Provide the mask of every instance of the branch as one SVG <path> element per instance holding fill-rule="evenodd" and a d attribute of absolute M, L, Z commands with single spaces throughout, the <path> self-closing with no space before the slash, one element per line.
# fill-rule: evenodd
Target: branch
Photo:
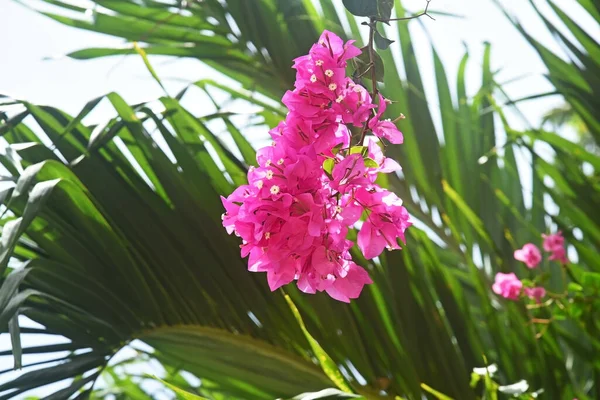
<path fill-rule="evenodd" d="M 419 18 L 423 16 L 427 16 L 433 20 L 435 20 L 435 18 L 428 14 L 428 8 L 431 1 L 432 0 L 426 0 L 426 6 L 423 12 L 420 13 L 409 17 L 398 18 L 388 19 L 379 18 L 375 17 L 374 19 L 375 21 L 387 23 L 387 22 L 398 21 L 409 20 Z"/>
<path fill-rule="evenodd" d="M 389 19 L 385 19 L 374 16 L 369 17 L 369 22 L 363 22 L 362 24 L 369 27 L 369 37 L 367 47 L 369 58 L 369 63 L 367 68 L 361 73 L 360 78 L 368 72 L 370 72 L 370 77 L 372 84 L 372 91 L 370 94 L 373 102 L 375 101 L 378 94 L 375 59 L 374 39 L 376 30 L 376 26 L 378 22 L 382 22 L 387 23 L 393 21 L 399 21 L 419 18 L 423 16 L 427 16 L 434 20 L 436 19 L 428 14 L 428 10 L 431 0 L 426 0 L 426 6 L 423 12 L 409 17 Z M 361 130 L 359 139 L 357 145 L 361 145 L 368 130 L 369 121 L 374 117 L 372 111 L 371 114 L 365 123 Z M 404 119 L 403 114 L 397 119 Z"/>
<path fill-rule="evenodd" d="M 378 92 L 376 74 L 374 48 L 373 44 L 374 40 L 374 36 L 376 28 L 376 17 L 370 17 L 369 26 L 370 29 L 369 34 L 368 48 L 369 52 L 369 59 L 371 66 L 371 71 L 372 91 L 371 95 L 374 100 Z"/>

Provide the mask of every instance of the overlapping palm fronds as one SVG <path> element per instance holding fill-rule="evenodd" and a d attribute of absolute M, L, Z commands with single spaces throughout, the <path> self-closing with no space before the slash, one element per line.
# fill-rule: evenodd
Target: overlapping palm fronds
<path fill-rule="evenodd" d="M 284 398 L 333 386 L 280 293 L 270 293 L 262 276 L 247 272 L 236 241 L 221 229 L 219 197 L 244 180 L 245 167 L 253 162 L 253 150 L 242 126 L 234 125 L 227 114 L 215 114 L 228 129 L 231 141 L 213 133 L 203 118 L 182 107 L 177 96 L 160 98 L 160 107 L 150 104 L 128 105 L 115 93 L 91 102 L 74 118 L 51 107 L 4 99 L 8 117 L 0 129 L 9 146 L 1 160 L 15 185 L 4 192 L 5 207 L 0 258 L 5 268 L 11 258 L 25 263 L 21 268 L 7 268 L 0 293 L 3 326 L 17 330 L 15 311 L 43 325 L 44 329 L 21 329 L 21 333 L 64 335 L 71 343 L 59 347 L 22 349 L 27 354 L 69 350 L 59 366 L 40 364 L 16 380 L 0 385 L 0 396 L 7 398 L 48 383 L 76 377 L 69 389 L 54 397 L 85 396 L 110 356 L 132 339 L 140 339 L 155 348 L 153 355 L 167 365 L 190 371 L 229 398 L 254 399 Z M 407 24 L 396 24 L 401 59 L 395 59 L 388 50 L 380 52 L 385 68 L 384 94 L 397 102 L 389 106 L 389 116 L 408 115 L 400 124 L 406 143 L 386 150 L 404 166 L 403 175 L 390 177 L 388 185 L 398 192 L 421 229 L 411 229 L 405 251 L 387 253 L 376 262 L 363 261 L 374 281 L 352 305 L 339 304 L 324 296 L 305 296 L 287 287 L 310 332 L 331 357 L 355 391 L 416 399 L 423 395 L 422 382 L 457 399 L 476 398 L 469 381 L 472 368 L 491 361 L 499 364 L 500 380 L 508 384 L 525 378 L 533 388 L 543 387 L 548 398 L 584 397 L 598 376 L 593 363 L 597 341 L 575 326 L 552 324 L 539 340 L 526 307 L 498 302 L 490 291 L 490 278 L 496 271 L 526 271 L 512 259 L 514 249 L 527 241 L 537 241 L 553 220 L 565 233 L 580 257 L 573 270 L 599 270 L 600 221 L 593 215 L 600 198 L 597 178 L 599 157 L 549 131 L 514 131 L 505 121 L 490 63 L 492 49 L 488 46 L 483 60 L 481 89 L 470 99 L 465 92 L 465 70 L 470 57 L 465 53 L 455 80 L 446 75 L 443 63 L 432 46 L 438 99 L 427 98 Z M 360 38 L 359 23 L 329 1 L 321 1 L 318 9 L 309 1 L 242 0 L 189 2 L 96 0 L 89 19 L 86 8 L 48 0 L 57 10 L 46 14 L 62 23 L 124 38 L 128 42 L 121 49 L 83 49 L 70 55 L 79 59 L 139 52 L 131 42 L 137 42 L 146 53 L 197 58 L 238 82 L 239 89 L 212 84 L 215 89 L 264 108 L 266 125 L 282 117 L 280 109 L 258 98 L 277 100 L 293 83 L 292 59 L 305 52 L 325 27 L 347 37 Z M 592 99 L 583 91 L 564 95 L 578 112 L 593 132 Z M 91 127 L 81 121 L 102 101 L 112 104 L 116 117 Z M 523 167 L 515 153 L 533 151 L 533 191 L 522 193 Z M 549 162 L 535 155 L 533 140 L 549 143 L 559 155 Z M 549 194 L 561 210 L 549 218 L 544 200 Z M 501 128 L 509 135 L 507 143 L 499 143 L 495 133 Z M 439 106 L 442 129 L 438 133 L 433 122 Z M 398 0 L 394 10 L 400 18 L 407 14 Z M 559 92 L 574 89 L 555 83 Z M 582 165 L 592 165 L 594 173 L 589 175 Z M 456 97 L 449 89 L 456 81 Z"/>

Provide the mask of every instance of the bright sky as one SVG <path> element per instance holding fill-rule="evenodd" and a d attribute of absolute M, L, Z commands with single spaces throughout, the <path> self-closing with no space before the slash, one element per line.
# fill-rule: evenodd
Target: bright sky
<path fill-rule="evenodd" d="M 69 28 L 38 14 L 14 1 L 0 0 L 0 93 L 42 104 L 49 104 L 76 115 L 88 100 L 111 91 L 117 91 L 130 103 L 157 98 L 163 93 L 149 76 L 139 56 L 116 57 L 87 61 L 77 61 L 60 56 L 72 51 L 90 47 L 108 47 L 123 44 L 122 40 L 99 34 Z M 524 41 L 491 0 L 432 0 L 430 9 L 461 15 L 466 18 L 461 19 L 439 16 L 436 21 L 423 20 L 445 65 L 453 86 L 459 63 L 466 46 L 471 54 L 467 85 L 472 94 L 480 83 L 480 68 L 483 51 L 483 42 L 488 41 L 492 46 L 492 66 L 499 72 L 498 81 L 503 82 L 524 76 L 505 87 L 513 99 L 548 91 L 552 89 L 542 76 L 545 69 L 534 50 Z M 194 60 L 177 60 L 158 57 L 152 60 L 155 68 L 172 94 L 189 82 L 208 77 L 215 77 L 214 72 Z M 499 0 L 524 22 L 529 31 L 543 43 L 552 47 L 558 54 L 562 54 L 527 2 L 522 0 Z M 425 86 L 430 99 L 436 99 L 435 82 L 429 47 L 419 25 L 413 21 L 412 26 Z M 555 97 L 521 104 L 528 121 L 535 126 L 546 111 L 562 101 Z M 556 0 L 557 5 L 567 12 L 596 38 L 600 37 L 598 27 L 582 13 L 578 4 L 573 0 Z M 424 7 L 424 0 L 404 0 L 407 9 L 418 11 Z M 0 357 L 0 371 L 13 365 L 11 357 Z M 10 349 L 7 333 L 0 336 L 0 350 Z M 106 109 L 96 114 L 96 118 L 106 118 L 110 110 Z M 514 126 L 524 128 L 523 122 L 513 118 Z M 25 345 L 40 345 L 39 341 L 26 341 Z M 41 1 L 28 1 L 39 6 Z"/>

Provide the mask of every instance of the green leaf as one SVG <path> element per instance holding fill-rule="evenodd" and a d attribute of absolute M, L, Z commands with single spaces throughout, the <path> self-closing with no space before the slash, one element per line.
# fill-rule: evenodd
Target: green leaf
<path fill-rule="evenodd" d="M 341 149 L 344 145 L 345 144 L 341 143 L 332 148 L 332 150 L 331 150 L 333 155 L 337 155 Z"/>
<path fill-rule="evenodd" d="M 480 381 L 482 376 L 474 372 L 472 372 L 471 375 L 470 386 L 471 388 L 475 388 Z"/>
<path fill-rule="evenodd" d="M 391 13 L 394 6 L 394 0 L 377 0 L 378 13 L 378 17 L 385 20 L 390 19 Z"/>
<path fill-rule="evenodd" d="M 367 47 L 361 48 L 362 52 L 355 60 L 356 68 L 354 74 L 355 76 L 359 76 L 365 79 L 371 79 L 374 68 L 375 73 L 375 77 L 378 82 L 384 82 L 384 74 L 385 74 L 383 61 L 380 56 L 377 52 L 373 51 L 373 64 L 371 64 L 370 58 L 369 51 Z"/>
<path fill-rule="evenodd" d="M 376 161 L 370 158 L 366 157 L 365 159 L 364 157 L 364 162 L 366 167 L 369 168 L 378 168 L 379 166 Z"/>
<path fill-rule="evenodd" d="M 421 388 L 428 393 L 429 393 L 439 400 L 453 400 L 451 397 L 447 396 L 440 392 L 423 383 L 422 382 L 421 387 Z"/>
<path fill-rule="evenodd" d="M 21 346 L 20 333 L 20 328 L 18 318 L 19 316 L 17 312 L 9 321 L 9 330 L 11 341 L 12 352 L 14 360 L 14 369 L 17 370 L 22 368 L 22 354 L 23 350 Z"/>
<path fill-rule="evenodd" d="M 352 14 L 356 16 L 374 16 L 378 15 L 378 4 L 379 0 L 342 0 L 343 4 L 348 11 Z"/>
<path fill-rule="evenodd" d="M 142 47 L 139 46 L 137 42 L 133 43 L 135 51 L 139 54 L 143 61 L 150 74 L 163 90 L 163 91 L 168 97 L 168 93 L 162 83 L 156 72 L 152 66 L 149 60 L 145 51 Z"/>
<path fill-rule="evenodd" d="M 583 272 L 581 279 L 581 285 L 586 293 L 600 293 L 600 273 L 592 272 Z"/>
<path fill-rule="evenodd" d="M 575 292 L 575 293 L 584 291 L 583 290 L 583 287 L 580 285 L 574 282 L 569 282 L 567 288 L 569 292 Z"/>
<path fill-rule="evenodd" d="M 471 225 L 487 243 L 491 244 L 492 242 L 489 236 L 485 230 L 485 227 L 483 223 L 479 218 L 473 211 L 464 201 L 461 196 L 452 189 L 446 181 L 442 181 L 443 190 L 449 197 L 459 209 L 467 220 Z"/>
<path fill-rule="evenodd" d="M 366 146 L 352 146 L 349 151 L 349 154 L 361 154 L 364 158 L 368 153 L 368 147 Z"/>
<path fill-rule="evenodd" d="M 289 295 L 285 294 L 285 298 L 294 316 L 311 347 L 317 358 L 324 372 L 336 385 L 339 389 L 347 393 L 353 393 L 353 391 L 348 384 L 335 363 L 316 340 L 313 337 L 307 329 L 301 316 L 296 306 L 293 302 Z"/>
<path fill-rule="evenodd" d="M 568 305 L 568 312 L 570 317 L 576 320 L 580 319 L 584 313 L 584 306 L 581 302 L 577 301 L 576 301 Z"/>
<path fill-rule="evenodd" d="M 383 36 L 376 30 L 374 34 L 374 40 L 375 44 L 379 49 L 384 50 L 388 49 L 391 44 L 394 43 L 394 40 L 391 40 Z"/>
<path fill-rule="evenodd" d="M 221 329 L 196 326 L 165 327 L 149 331 L 140 336 L 140 339 L 156 349 L 155 356 L 161 361 L 174 365 L 186 364 L 186 370 L 199 376 L 220 383 L 228 393 L 245 398 L 260 399 L 272 399 L 278 397 L 288 397 L 304 390 L 319 390 L 331 386 L 331 381 L 314 364 L 303 359 L 290 352 L 274 346 L 264 341 L 253 338 L 248 335 L 234 334 Z M 229 379 L 222 379 L 225 374 Z"/>
<path fill-rule="evenodd" d="M 184 400 L 209 400 L 205 398 L 194 394 L 193 394 L 182 389 L 159 378 L 155 376 L 150 376 L 154 379 L 160 382 L 175 392 L 178 398 L 182 398 Z"/>
<path fill-rule="evenodd" d="M 569 310 L 561 307 L 554 307 L 552 310 L 552 317 L 557 320 L 565 320 L 567 317 L 567 311 Z"/>
<path fill-rule="evenodd" d="M 327 174 L 331 176 L 333 168 L 334 168 L 335 164 L 335 160 L 332 158 L 327 158 L 323 163 L 323 169 Z"/>

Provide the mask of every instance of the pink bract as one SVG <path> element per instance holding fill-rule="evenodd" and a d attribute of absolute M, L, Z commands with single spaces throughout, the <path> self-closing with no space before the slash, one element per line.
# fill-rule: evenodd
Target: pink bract
<path fill-rule="evenodd" d="M 366 124 L 374 135 L 388 139 L 391 143 L 402 143 L 402 135 L 391 122 L 380 120 L 386 106 L 386 100 L 380 95 L 378 105 L 374 104 L 367 90 L 345 75 L 347 61 L 361 53 L 351 40 L 345 43 L 333 33 L 325 31 L 307 55 L 295 59 L 296 81 L 293 90 L 287 92 L 282 100 L 289 110 L 285 120 L 270 131 L 273 145 L 257 150 L 257 166 L 248 170 L 248 185 L 242 185 L 222 201 L 226 212 L 223 216 L 223 224 L 229 234 L 233 233 L 241 238 L 241 255 L 248 258 L 248 269 L 253 272 L 266 272 L 270 289 L 274 290 L 293 281 L 305 293 L 325 292 L 336 300 L 347 302 L 359 296 L 365 284 L 373 283 L 367 272 L 353 261 L 349 251 L 355 244 L 346 237 L 363 215 L 365 219 L 358 234 L 358 246 L 367 259 L 375 258 L 385 249 L 400 249 L 399 240 L 404 241 L 404 232 L 411 225 L 408 213 L 397 196 L 375 184 L 377 173 L 391 173 L 401 168 L 396 162 L 385 157 L 378 143 L 370 140 L 360 152 L 350 153 L 351 134 L 346 124 L 362 127 Z M 332 169 L 328 172 L 322 167 L 326 159 L 333 160 Z"/>
<path fill-rule="evenodd" d="M 532 288 L 525 288 L 524 291 L 525 295 L 534 300 L 538 303 L 540 303 L 542 298 L 546 296 L 546 290 L 542 287 L 534 287 Z"/>
<path fill-rule="evenodd" d="M 520 248 L 514 252 L 514 258 L 519 261 L 524 262 L 528 268 L 533 268 L 537 267 L 540 262 L 542 258 L 541 253 L 537 246 L 531 243 L 526 243 L 521 250 Z"/>
<path fill-rule="evenodd" d="M 562 247 L 554 250 L 553 251 L 549 258 L 549 260 L 554 260 L 559 262 L 562 264 L 566 264 L 569 262 L 566 251 L 564 247 Z"/>
<path fill-rule="evenodd" d="M 552 252 L 558 249 L 563 248 L 564 244 L 564 237 L 562 236 L 562 232 L 558 232 L 550 235 L 542 234 L 543 239 L 543 249 L 548 252 Z"/>
<path fill-rule="evenodd" d="M 505 298 L 512 300 L 517 300 L 520 296 L 523 285 L 521 281 L 517 277 L 514 273 L 497 273 L 495 277 L 495 281 L 492 286 L 492 290 L 497 294 Z"/>

